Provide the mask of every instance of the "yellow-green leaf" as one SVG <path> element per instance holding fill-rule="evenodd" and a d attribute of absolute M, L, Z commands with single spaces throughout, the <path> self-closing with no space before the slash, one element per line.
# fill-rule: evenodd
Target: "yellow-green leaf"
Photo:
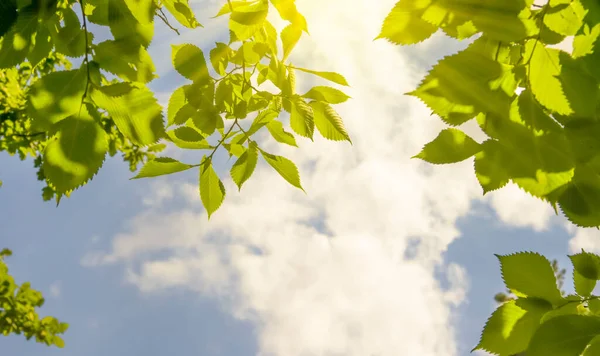
<path fill-rule="evenodd" d="M 103 164 L 108 148 L 106 133 L 89 115 L 86 106 L 82 106 L 81 114 L 74 115 L 57 123 L 55 128 L 58 132 L 55 137 L 51 139 L 44 152 L 43 168 L 45 176 L 49 180 L 59 193 L 64 194 L 84 184 L 94 176 Z"/>
<path fill-rule="evenodd" d="M 304 191 L 301 185 L 300 179 L 299 172 L 295 164 L 290 160 L 284 157 L 280 156 L 273 155 L 261 150 L 261 153 L 266 162 L 278 172 L 287 182 L 296 187 Z"/>
<path fill-rule="evenodd" d="M 212 160 L 205 156 L 200 167 L 199 188 L 201 200 L 207 212 L 209 218 L 223 203 L 226 193 L 225 187 L 215 171 L 212 164 Z"/>
<path fill-rule="evenodd" d="M 240 191 L 242 186 L 251 176 L 255 169 L 258 159 L 258 148 L 254 142 L 251 142 L 247 150 L 241 155 L 232 167 L 230 173 L 233 180 L 236 184 Z"/>
<path fill-rule="evenodd" d="M 177 20 L 180 23 L 184 26 L 190 28 L 203 27 L 197 20 L 188 4 L 188 0 L 161 0 L 162 3 Z"/>
<path fill-rule="evenodd" d="M 203 84 L 208 82 L 210 78 L 204 55 L 200 48 L 191 44 L 183 44 L 181 45 L 172 45 L 172 59 L 174 67 L 182 76 L 193 81 L 193 82 Z"/>
<path fill-rule="evenodd" d="M 291 105 L 290 119 L 290 123 L 291 127 L 298 135 L 312 139 L 314 132 L 314 115 L 311 106 L 299 98 L 286 101 Z"/>
<path fill-rule="evenodd" d="M 347 86 L 349 85 L 345 78 L 342 75 L 335 72 L 331 72 L 315 71 L 303 68 L 297 67 L 293 67 L 294 69 L 321 77 L 328 80 L 341 85 Z"/>
<path fill-rule="evenodd" d="M 434 140 L 427 144 L 419 154 L 413 157 L 419 158 L 427 162 L 435 164 L 443 164 L 460 162 L 472 156 L 482 150 L 481 145 L 468 136 L 463 132 L 457 129 L 449 128 L 442 131 Z"/>
<path fill-rule="evenodd" d="M 315 86 L 302 96 L 302 97 L 311 99 L 331 104 L 338 104 L 344 102 L 350 98 L 349 96 L 337 89 L 326 86 Z"/>
<path fill-rule="evenodd" d="M 346 140 L 352 143 L 348 133 L 345 128 L 342 120 L 338 113 L 328 104 L 320 102 L 311 102 L 310 105 L 313 111 L 315 124 L 321 135 L 327 139 L 337 141 Z"/>
<path fill-rule="evenodd" d="M 302 34 L 302 29 L 297 26 L 293 24 L 290 24 L 283 29 L 281 33 L 281 38 L 283 45 L 283 57 L 282 62 L 284 62 L 288 57 L 293 49 L 296 45 L 300 38 Z"/>
<path fill-rule="evenodd" d="M 138 175 L 131 179 L 134 179 L 153 177 L 175 173 L 187 170 L 195 166 L 189 165 L 168 157 L 158 157 L 154 159 L 147 162 L 141 169 Z"/>

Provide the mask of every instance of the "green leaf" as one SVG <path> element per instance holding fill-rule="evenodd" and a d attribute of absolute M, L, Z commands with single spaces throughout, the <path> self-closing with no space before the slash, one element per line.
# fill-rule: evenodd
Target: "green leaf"
<path fill-rule="evenodd" d="M 281 38 L 283 45 L 283 55 L 282 62 L 284 62 L 288 57 L 293 49 L 296 45 L 300 38 L 302 34 L 302 29 L 292 23 L 284 28 L 281 32 Z"/>
<path fill-rule="evenodd" d="M 204 157 L 200 169 L 199 187 L 201 199 L 209 218 L 223 203 L 226 193 L 225 188 L 215 171 L 212 164 L 212 159 Z"/>
<path fill-rule="evenodd" d="M 600 318 L 594 316 L 574 315 L 564 315 L 553 318 L 542 324 L 532 338 L 527 351 L 527 356 L 545 356 L 549 355 L 556 356 L 571 356 L 580 355 L 593 338 L 600 334 Z"/>
<path fill-rule="evenodd" d="M 108 3 L 106 22 L 105 20 L 99 18 L 100 22 L 110 26 L 111 33 L 112 33 L 115 40 L 125 39 L 130 42 L 134 42 L 139 44 L 146 48 L 149 46 L 154 34 L 154 24 L 153 22 L 145 24 L 138 21 L 134 16 L 127 5 L 124 0 L 105 0 L 99 3 L 102 4 Z"/>
<path fill-rule="evenodd" d="M 190 127 L 180 127 L 174 130 L 167 131 L 166 134 L 169 140 L 174 143 L 177 147 L 187 149 L 213 149 L 214 147 L 210 145 L 206 139 L 197 131 Z"/>
<path fill-rule="evenodd" d="M 588 345 L 588 346 L 585 350 L 582 356 L 593 356 L 600 355 L 600 337 L 596 336 Z"/>
<path fill-rule="evenodd" d="M 531 90 L 538 101 L 549 110 L 562 115 L 571 115 L 579 117 L 589 117 L 595 115 L 598 92 L 597 82 L 590 76 L 565 52 L 540 45 L 536 45 L 534 41 L 529 41 L 526 46 L 524 57 L 529 59 L 528 72 Z"/>
<path fill-rule="evenodd" d="M 420 17 L 423 10 L 423 1 L 399 0 L 385 19 L 380 33 L 376 39 L 384 38 L 395 44 L 405 45 L 418 43 L 430 37 L 438 28 L 430 23 L 425 21 Z"/>
<path fill-rule="evenodd" d="M 173 119 L 173 125 L 180 125 L 185 123 L 196 115 L 198 111 L 195 107 L 188 103 L 185 103 L 175 115 Z"/>
<path fill-rule="evenodd" d="M 278 142 L 286 144 L 297 147 L 297 144 L 294 135 L 288 132 L 283 128 L 283 124 L 277 120 L 273 120 L 265 124 L 268 130 L 274 139 Z"/>
<path fill-rule="evenodd" d="M 538 254 L 529 252 L 523 252 L 515 254 L 502 256 L 496 254 L 501 264 L 501 268 L 503 279 L 507 288 L 517 295 L 543 299 L 555 305 L 562 301 L 562 296 L 557 286 L 555 276 L 549 261 L 544 257 Z"/>
<path fill-rule="evenodd" d="M 479 349 L 500 355 L 513 355 L 526 350 L 529 342 L 534 333 L 540 324 L 540 320 L 544 313 L 552 309 L 550 305 L 538 300 L 532 300 L 521 299 L 507 302 L 498 307 L 486 323 L 479 343 L 474 350 Z"/>
<path fill-rule="evenodd" d="M 144 25 L 152 24 L 154 17 L 156 8 L 153 0 L 125 0 L 126 5 L 133 16 L 138 22 Z"/>
<path fill-rule="evenodd" d="M 62 10 L 62 21 L 54 26 L 49 26 L 50 32 L 54 42 L 55 47 L 58 52 L 70 57 L 82 57 L 86 52 L 86 32 L 81 25 L 78 17 L 72 8 Z M 87 38 L 88 43 L 91 43 L 93 38 L 91 33 L 87 32 L 88 40 Z"/>
<path fill-rule="evenodd" d="M 54 346 L 55 345 L 59 348 L 64 348 L 65 344 L 63 339 L 58 336 L 54 336 L 53 338 L 54 342 Z"/>
<path fill-rule="evenodd" d="M 0 38 L 4 36 L 11 28 L 13 24 L 17 21 L 18 15 L 17 8 L 12 2 L 8 1 L 3 1 L 0 5 L 2 7 L 0 10 Z"/>
<path fill-rule="evenodd" d="M 562 211 L 568 219 L 577 226 L 588 227 L 595 227 L 600 225 L 600 182 L 598 179 L 598 174 L 587 167 L 579 165 L 576 170 L 572 180 L 566 186 L 561 189 L 558 202 Z"/>
<path fill-rule="evenodd" d="M 287 158 L 270 154 L 262 150 L 260 150 L 261 153 L 266 162 L 278 172 L 287 182 L 296 187 L 304 191 L 301 185 L 300 179 L 299 172 L 295 164 Z"/>
<path fill-rule="evenodd" d="M 133 43 L 125 39 L 115 41 L 109 40 L 101 43 L 96 46 L 94 51 L 95 53 L 94 60 L 98 62 L 103 69 L 127 81 L 147 83 L 157 77 L 152 59 L 146 49 L 137 43 Z"/>
<path fill-rule="evenodd" d="M 162 0 L 162 4 L 166 7 L 179 23 L 188 28 L 203 27 L 197 20 L 188 4 L 188 0 Z"/>
<path fill-rule="evenodd" d="M 229 26 L 230 30 L 236 37 L 240 41 L 245 41 L 253 36 L 262 29 L 267 17 L 269 8 L 267 0 L 259 0 L 252 2 L 246 2 L 243 6 L 235 7 L 230 16 Z"/>
<path fill-rule="evenodd" d="M 28 113 L 34 120 L 35 124 L 41 127 L 47 127 L 79 112 L 86 83 L 86 77 L 85 70 L 73 70 L 69 71 L 60 71 L 51 73 L 42 77 L 31 86 L 29 92 L 29 100 L 27 104 L 27 109 Z"/>
<path fill-rule="evenodd" d="M 586 11 L 579 0 L 570 0 L 566 1 L 562 0 L 554 1 L 549 3 L 549 7 L 546 11 L 543 17 L 544 24 L 551 30 L 559 34 L 567 36 L 571 36 L 576 34 L 583 23 L 583 19 Z"/>
<path fill-rule="evenodd" d="M 180 87 L 174 91 L 171 96 L 169 100 L 167 112 L 168 123 L 167 125 L 169 126 L 175 123 L 175 118 L 178 113 L 187 102 L 185 94 L 185 87 Z M 184 123 L 187 119 L 183 121 Z"/>
<path fill-rule="evenodd" d="M 349 85 L 345 78 L 340 74 L 333 72 L 329 72 L 315 71 L 303 68 L 295 67 L 291 67 L 293 68 L 300 71 L 315 75 L 333 82 L 344 86 L 348 86 Z"/>
<path fill-rule="evenodd" d="M 56 125 L 57 134 L 49 143 L 44 151 L 43 168 L 45 176 L 52 184 L 58 193 L 64 194 L 84 184 L 94 176 L 103 164 L 108 147 L 105 131 L 90 117 L 85 106 L 81 110 L 81 114 L 75 115 L 63 120 Z"/>
<path fill-rule="evenodd" d="M 34 66 L 48 56 L 52 50 L 54 45 L 52 41 L 52 38 L 46 26 L 39 26 L 36 34 L 33 39 L 33 44 L 30 51 L 27 56 L 27 60 Z"/>
<path fill-rule="evenodd" d="M 435 65 L 416 90 L 408 94 L 419 98 L 448 124 L 453 125 L 459 125 L 473 118 L 480 112 L 484 112 L 506 118 L 516 87 L 517 83 L 511 66 L 500 63 L 490 58 L 484 53 L 479 52 L 476 40 L 470 47 L 454 55 L 446 57 Z"/>
<path fill-rule="evenodd" d="M 9 68 L 17 65 L 25 59 L 31 48 L 32 37 L 37 29 L 37 13 L 30 7 L 21 10 L 16 21 L 10 29 L 0 40 L 0 68 Z M 11 12 L 10 8 L 5 11 Z"/>
<path fill-rule="evenodd" d="M 344 102 L 350 98 L 349 96 L 337 89 L 326 86 L 315 86 L 302 96 L 302 97 L 311 99 L 331 104 L 338 104 Z"/>
<path fill-rule="evenodd" d="M 123 135 L 138 145 L 145 146 L 156 143 L 160 138 L 164 137 L 164 125 L 161 105 L 158 104 L 151 91 L 144 86 L 138 86 L 132 83 L 118 83 L 111 85 L 102 87 L 92 91 L 92 98 L 96 105 L 108 112 Z"/>
<path fill-rule="evenodd" d="M 248 136 L 252 135 L 279 116 L 279 112 L 271 109 L 267 109 L 260 112 L 256 117 L 247 132 Z"/>
<path fill-rule="evenodd" d="M 189 165 L 168 157 L 158 157 L 154 159 L 147 162 L 141 169 L 138 175 L 131 179 L 145 178 L 171 174 L 187 170 L 195 166 Z"/>
<path fill-rule="evenodd" d="M 307 32 L 308 30 L 306 21 L 304 17 L 297 9 L 295 4 L 295 0 L 270 0 L 275 7 L 278 11 L 282 19 L 286 20 L 297 26 L 301 29 Z"/>
<path fill-rule="evenodd" d="M 450 128 L 442 131 L 434 140 L 427 144 L 421 152 L 413 158 L 419 158 L 427 162 L 435 164 L 443 164 L 460 162 L 472 156 L 481 151 L 482 146 L 464 133 L 458 129 Z"/>
<path fill-rule="evenodd" d="M 218 112 L 214 110 L 201 110 L 197 112 L 193 115 L 192 119 L 194 126 L 207 136 L 212 135 L 216 129 L 220 120 L 222 120 Z"/>
<path fill-rule="evenodd" d="M 597 315 L 600 314 L 600 300 L 595 298 L 588 301 L 588 305 L 590 312 Z"/>
<path fill-rule="evenodd" d="M 258 160 L 258 148 L 254 142 L 251 142 L 248 148 L 239 158 L 231 168 L 231 177 L 238 187 L 240 191 L 242 186 L 249 178 L 250 178 L 254 171 Z"/>
<path fill-rule="evenodd" d="M 174 137 L 179 140 L 192 143 L 197 142 L 204 140 L 204 136 L 193 128 L 189 127 L 179 127 L 172 131 L 172 135 L 168 135 Z"/>
<path fill-rule="evenodd" d="M 311 106 L 298 97 L 294 99 L 289 101 L 291 104 L 290 123 L 292 130 L 298 134 L 298 135 L 312 139 L 314 132 L 314 115 Z"/>
<path fill-rule="evenodd" d="M 352 143 L 349 135 L 345 128 L 342 120 L 338 113 L 328 104 L 320 102 L 311 102 L 310 105 L 314 115 L 314 122 L 317 128 L 323 137 L 330 140 L 337 141 L 345 140 Z"/>
<path fill-rule="evenodd" d="M 595 281 L 600 279 L 600 257 L 597 255 L 583 251 L 577 254 L 571 255 L 569 257 L 573 265 L 575 271 L 583 277 Z"/>
<path fill-rule="evenodd" d="M 224 76 L 227 68 L 229 59 L 232 51 L 230 47 L 225 44 L 226 43 L 217 42 L 215 47 L 210 52 L 210 60 L 214 69 L 219 75 Z"/>
<path fill-rule="evenodd" d="M 589 297 L 594 289 L 596 285 L 596 279 L 589 279 L 585 277 L 575 270 L 573 272 L 574 284 L 575 290 L 578 295 L 585 297 Z"/>
<path fill-rule="evenodd" d="M 180 74 L 196 83 L 201 83 L 203 84 L 208 82 L 210 78 L 204 55 L 202 51 L 197 46 L 190 44 L 184 44 L 180 45 L 172 45 L 172 59 L 174 67 Z"/>

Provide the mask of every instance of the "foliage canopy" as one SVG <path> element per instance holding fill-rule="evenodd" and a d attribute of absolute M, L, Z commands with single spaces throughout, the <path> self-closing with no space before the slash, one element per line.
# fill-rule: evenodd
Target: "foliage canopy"
<path fill-rule="evenodd" d="M 250 178 L 260 157 L 293 186 L 302 189 L 298 168 L 288 159 L 265 152 L 252 136 L 265 127 L 274 141 L 297 147 L 296 136 L 312 139 L 315 129 L 328 140 L 351 141 L 341 119 L 332 106 L 350 98 L 336 87 L 318 85 L 303 93 L 296 93 L 296 72 L 314 75 L 341 86 L 349 85 L 341 74 L 291 66 L 288 58 L 301 36 L 308 31 L 306 20 L 297 10 L 294 0 L 227 1 L 216 16 L 229 16 L 230 37 L 228 43 L 219 42 L 206 54 L 194 44 L 172 45 L 172 62 L 175 69 L 188 82 L 172 93 L 164 118 L 163 109 L 147 85 L 158 75 L 147 49 L 153 38 L 156 17 L 176 31 L 164 10 L 182 26 L 193 28 L 201 26 L 185 0 L 96 0 L 24 1 L 10 0 L 1 22 L 13 25 L 1 27 L 0 66 L 13 87 L 7 86 L 6 103 L 1 103 L 7 116 L 1 121 L 0 148 L 24 157 L 29 154 L 36 157 L 35 163 L 40 169 L 39 178 L 47 182 L 43 197 L 59 199 L 86 183 L 99 171 L 107 154 L 123 153 L 133 171 L 141 162 L 144 166 L 134 178 L 154 177 L 194 169 L 198 169 L 200 197 L 210 217 L 221 205 L 226 194 L 224 185 L 213 167 L 213 157 L 218 148 L 223 148 L 235 159 L 230 174 L 239 189 Z M 165 146 L 161 142 L 168 142 L 181 149 L 207 151 L 199 162 L 184 163 L 169 157 L 155 157 Z M 269 11 L 276 11 L 288 24 L 279 33 L 266 18 Z M 92 25 L 105 28 L 113 37 L 99 42 L 90 30 Z M 64 56 L 82 59 L 78 69 L 63 60 Z M 289 115 L 290 132 L 281 118 L 284 111 Z M 62 59 L 55 68 L 48 58 Z M 10 101 L 16 94 L 20 94 L 17 102 Z"/>
<path fill-rule="evenodd" d="M 410 45 L 425 40 L 439 30 L 456 39 L 477 38 L 464 50 L 440 60 L 410 95 L 418 98 L 450 127 L 444 130 L 415 157 L 434 164 L 456 163 L 474 157 L 474 169 L 484 194 L 512 182 L 528 193 L 549 203 L 577 226 L 597 228 L 600 224 L 600 130 L 600 3 L 595 0 L 550 0 L 540 6 L 532 0 L 441 0 L 399 0 L 385 20 L 379 37 L 401 45 Z M 540 254 L 525 252 L 499 257 L 504 282 L 515 298 L 508 298 L 489 318 L 476 349 L 485 350 L 497 355 L 555 355 L 572 356 L 600 354 L 600 297 L 591 294 L 600 276 L 600 257 L 585 252 L 573 255 L 575 295 L 564 296 L 558 289 L 554 266 Z M 488 138 L 483 142 L 477 142 L 458 127 L 473 118 Z M 553 46 L 568 39 L 573 43 L 571 52 Z"/>
<path fill-rule="evenodd" d="M 253 136 L 263 128 L 279 143 L 296 147 L 299 137 L 312 139 L 316 130 L 326 139 L 352 142 L 334 106 L 350 98 L 338 88 L 349 84 L 341 74 L 296 67 L 289 63 L 289 56 L 309 26 L 293 0 L 227 1 L 216 15 L 229 17 L 229 41 L 217 43 L 207 54 L 193 44 L 172 45 L 172 66 L 187 82 L 172 93 L 166 108 L 161 107 L 148 85 L 158 75 L 147 49 L 154 36 L 156 17 L 177 32 L 169 18 L 188 28 L 201 27 L 185 0 L 3 0 L 0 17 L 0 149 L 21 157 L 34 156 L 39 179 L 46 182 L 43 198 L 59 200 L 94 178 L 108 156 L 121 152 L 133 171 L 143 164 L 135 178 L 154 177 L 194 169 L 198 171 L 200 198 L 210 216 L 222 205 L 227 191 L 212 163 L 216 151 L 222 148 L 235 159 L 229 174 L 239 189 L 252 176 L 260 157 L 293 186 L 303 190 L 299 173 L 292 160 L 265 152 Z M 439 61 L 410 95 L 418 98 L 449 126 L 415 156 L 432 164 L 451 164 L 474 157 L 474 171 L 485 194 L 511 182 L 535 197 L 545 200 L 579 227 L 600 226 L 600 3 L 596 0 L 550 0 L 541 5 L 529 0 L 400 0 L 384 21 L 379 37 L 403 46 L 422 42 L 440 30 L 457 40 L 475 38 L 466 49 Z M 576 295 L 565 296 L 560 292 L 550 262 L 533 252 L 499 257 L 506 286 L 517 298 L 502 304 L 487 322 L 478 347 L 502 356 L 523 352 L 529 355 L 593 355 L 600 352 L 600 306 L 592 291 L 600 275 L 600 257 L 583 252 L 572 257 Z M 206 153 L 200 161 L 187 163 L 156 154 L 164 149 L 163 141 L 185 150 L 201 150 Z M 338 86 L 317 85 L 304 93 L 296 93 L 296 75 L 300 73 L 320 77 Z M 478 143 L 458 127 L 474 118 L 488 139 Z M 280 32 L 266 19 L 269 12 L 277 12 L 287 25 Z M 112 35 L 107 40 L 98 40 L 90 30 L 92 26 Z M 554 45 L 572 39 L 572 50 L 566 51 Z M 61 324 L 52 322 L 54 335 L 64 331 Z M 74 67 L 66 58 L 80 58 L 80 64 Z M 61 344 L 55 335 L 46 342 Z M 37 332 L 10 328 L 33 335 Z M 39 298 L 29 303 L 38 307 Z"/>
<path fill-rule="evenodd" d="M 64 342 L 59 335 L 65 332 L 68 328 L 68 324 L 60 322 L 54 317 L 49 317 L 40 318 L 35 310 L 44 304 L 44 299 L 39 291 L 32 288 L 29 283 L 24 283 L 20 286 L 16 284 L 13 278 L 8 272 L 8 268 L 3 259 L 13 253 L 9 250 L 5 249 L 0 252 L 0 333 L 5 336 L 11 334 L 15 334 L 24 335 L 28 340 L 34 337 L 37 342 L 64 348 Z"/>

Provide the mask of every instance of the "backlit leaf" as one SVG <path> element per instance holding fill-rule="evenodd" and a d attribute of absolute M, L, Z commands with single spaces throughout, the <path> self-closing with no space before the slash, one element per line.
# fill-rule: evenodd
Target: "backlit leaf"
<path fill-rule="evenodd" d="M 450 128 L 442 131 L 434 140 L 427 144 L 421 152 L 415 157 L 434 164 L 443 164 L 460 162 L 472 156 L 482 150 L 482 146 L 468 136 L 463 132 L 457 129 Z"/>
<path fill-rule="evenodd" d="M 247 150 L 240 156 L 231 169 L 231 177 L 241 191 L 242 185 L 250 178 L 255 169 L 258 159 L 258 149 L 255 143 L 251 142 Z"/>
<path fill-rule="evenodd" d="M 177 20 L 181 24 L 186 27 L 191 28 L 201 27 L 202 26 L 197 20 L 188 4 L 188 0 L 162 0 L 161 2 Z"/>
<path fill-rule="evenodd" d="M 300 179 L 299 172 L 296 166 L 293 162 L 286 158 L 281 156 L 273 155 L 261 150 L 261 153 L 266 162 L 282 176 L 287 182 L 296 187 L 304 191 L 301 185 Z"/>
<path fill-rule="evenodd" d="M 285 61 L 299 40 L 302 34 L 302 29 L 293 24 L 290 24 L 284 28 L 281 32 L 281 38 L 283 45 L 283 61 Z"/>
<path fill-rule="evenodd" d="M 204 157 L 203 161 L 200 167 L 199 189 L 202 202 L 207 212 L 209 218 L 223 203 L 226 193 L 225 187 L 219 178 L 213 167 L 211 159 Z"/>
<path fill-rule="evenodd" d="M 349 85 L 345 78 L 340 74 L 333 72 L 329 72 L 315 71 L 303 68 L 296 67 L 292 67 L 295 69 L 304 72 L 319 76 L 320 77 L 341 85 L 347 86 Z"/>
<path fill-rule="evenodd" d="M 315 124 L 313 111 L 310 105 L 298 98 L 299 99 L 290 100 L 291 109 L 290 118 L 290 123 L 291 127 L 298 135 L 312 139 L 314 132 L 314 128 Z"/>
<path fill-rule="evenodd" d="M 573 315 L 562 315 L 551 319 L 541 325 L 530 341 L 529 347 L 527 350 L 527 356 L 545 356 L 549 355 L 558 356 L 569 356 L 580 355 L 593 338 L 600 334 L 600 318 L 595 316 Z"/>
<path fill-rule="evenodd" d="M 43 168 L 46 178 L 51 182 L 58 192 L 63 194 L 84 184 L 94 176 L 103 164 L 108 148 L 106 135 L 104 131 L 89 115 L 86 106 L 82 106 L 81 114 L 74 115 L 59 122 L 56 127 L 58 133 L 50 142 L 44 152 Z"/>
<path fill-rule="evenodd" d="M 185 44 L 181 45 L 172 45 L 172 59 L 175 69 L 184 77 L 198 83 L 204 83 L 208 82 L 210 78 L 209 76 L 208 69 L 203 52 L 196 46 L 189 44 Z"/>
<path fill-rule="evenodd" d="M 325 86 L 315 86 L 302 96 L 302 97 L 311 99 L 331 104 L 338 104 L 344 102 L 350 98 L 349 96 L 337 89 Z"/>
<path fill-rule="evenodd" d="M 544 257 L 538 254 L 529 252 L 523 252 L 504 256 L 497 255 L 501 265 L 502 274 L 506 287 L 512 291 L 517 295 L 543 299 L 553 304 L 560 302 L 562 298 L 557 286 L 555 276 L 549 261 Z"/>
<path fill-rule="evenodd" d="M 143 166 L 138 175 L 131 179 L 135 179 L 153 177 L 175 173 L 187 170 L 195 166 L 185 164 L 174 159 L 167 157 L 158 157 L 154 159 L 149 161 Z"/>
<path fill-rule="evenodd" d="M 315 125 L 323 137 L 330 140 L 338 141 L 345 140 L 352 143 L 349 135 L 345 128 L 342 120 L 338 113 L 328 104 L 321 102 L 311 102 L 310 105 L 313 111 Z"/>
<path fill-rule="evenodd" d="M 532 300 L 526 302 L 512 300 L 503 304 L 497 308 L 487 322 L 483 330 L 480 341 L 476 348 L 500 355 L 513 355 L 526 350 L 529 342 L 540 323 L 540 319 L 545 312 L 551 310 L 551 306 L 540 301 Z"/>

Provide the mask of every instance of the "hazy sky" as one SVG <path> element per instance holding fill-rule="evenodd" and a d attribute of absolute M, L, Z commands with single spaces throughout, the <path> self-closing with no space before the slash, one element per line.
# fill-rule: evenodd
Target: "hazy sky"
<path fill-rule="evenodd" d="M 11 337 L 1 339 L 5 355 L 104 356 L 108 355 L 305 356 L 447 356 L 466 355 L 478 340 L 483 325 L 495 306 L 492 295 L 503 290 L 495 255 L 534 249 L 570 268 L 566 254 L 583 247 L 592 251 L 600 249 L 597 230 L 576 230 L 545 205 L 511 186 L 482 198 L 470 161 L 450 166 L 432 166 L 410 158 L 444 126 L 415 98 L 405 96 L 436 60 L 465 46 L 441 35 L 411 49 L 373 40 L 394 0 L 303 0 L 297 4 L 308 20 L 311 37 L 304 37 L 290 58 L 295 65 L 317 70 L 334 70 L 344 74 L 352 86 L 346 91 L 353 99 L 337 107 L 355 144 L 300 140 L 298 149 L 283 147 L 267 139 L 261 144 L 267 151 L 292 158 L 299 167 L 307 195 L 289 185 L 262 162 L 239 194 L 223 168 L 228 195 L 222 208 L 208 221 L 198 199 L 196 171 L 145 181 L 128 181 L 131 175 L 119 158 L 109 159 L 94 181 L 60 204 L 43 203 L 32 166 L 13 157 L 0 156 L 0 246 L 15 250 L 7 264 L 18 281 L 30 281 L 48 297 L 42 312 L 71 323 L 64 351 Z M 159 24 L 151 52 L 162 77 L 151 84 L 163 104 L 172 90 L 186 83 L 171 67 L 170 43 L 193 42 L 206 51 L 226 34 L 226 21 L 210 19 L 223 1 L 198 1 L 193 5 L 206 28 L 189 31 L 178 37 Z M 200 161 L 200 152 L 167 152 L 190 163 Z M 300 93 L 321 81 L 299 74 Z M 470 124 L 465 130 L 480 140 L 477 128 Z"/>

